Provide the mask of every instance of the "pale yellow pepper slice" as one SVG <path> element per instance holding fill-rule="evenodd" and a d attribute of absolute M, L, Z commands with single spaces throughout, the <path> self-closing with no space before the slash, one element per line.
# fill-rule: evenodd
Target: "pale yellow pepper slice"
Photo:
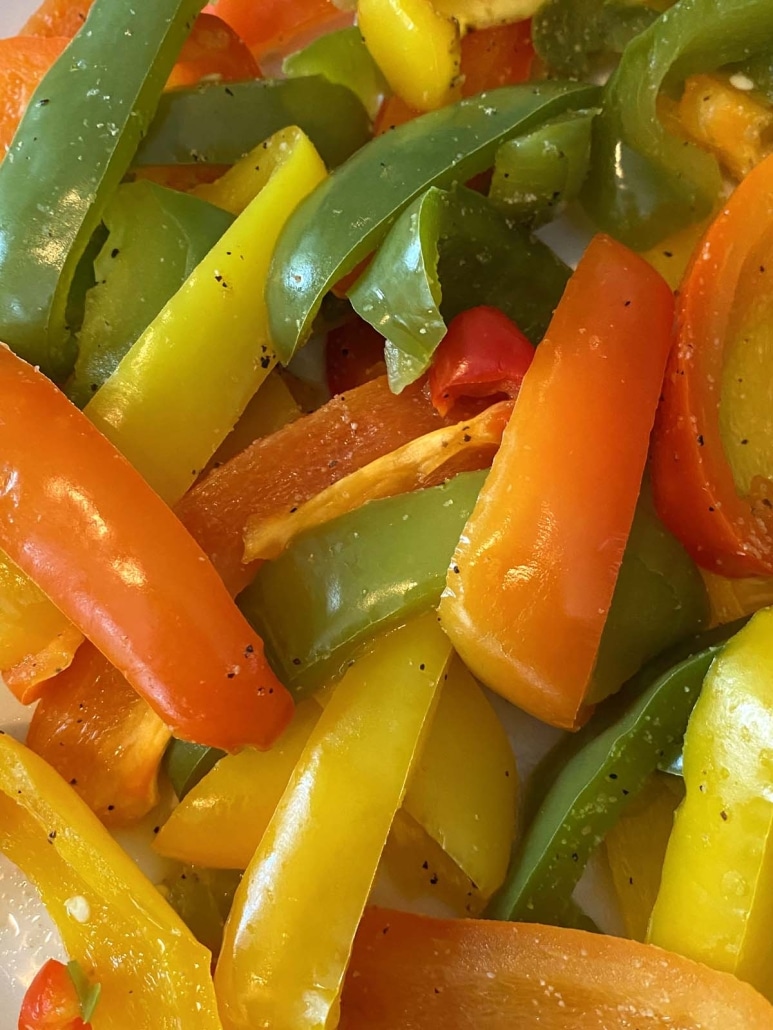
<path fill-rule="evenodd" d="M 726 646 L 710 668 L 686 731 L 683 764 L 687 798 L 679 809 L 666 855 L 661 885 L 649 927 L 650 942 L 746 980 L 768 997 L 773 998 L 773 951 L 769 945 L 773 915 L 773 608 L 759 612 Z"/>
<path fill-rule="evenodd" d="M 210 971 L 210 952 L 197 942 L 182 921 L 66 782 L 44 761 L 9 736 L 0 734 L 0 852 L 17 865 L 37 888 L 50 915 L 59 929 L 68 955 L 79 962 L 90 979 L 103 985 L 101 997 L 92 1021 L 93 1030 L 178 1030 L 181 1026 L 203 1030 L 221 1030 Z"/>
<path fill-rule="evenodd" d="M 353 941 L 395 813 L 399 807 L 451 653 L 450 645 L 431 614 L 387 636 L 349 669 L 329 701 L 306 746 L 286 790 L 239 887 L 227 926 L 214 981 L 225 1030 L 249 1030 L 266 1025 L 279 1030 L 311 1030 L 332 1024 Z"/>
<path fill-rule="evenodd" d="M 470 29 L 483 29 L 524 20 L 533 16 L 546 0 L 432 0 L 433 5 L 437 11 L 457 21 L 465 32 Z"/>

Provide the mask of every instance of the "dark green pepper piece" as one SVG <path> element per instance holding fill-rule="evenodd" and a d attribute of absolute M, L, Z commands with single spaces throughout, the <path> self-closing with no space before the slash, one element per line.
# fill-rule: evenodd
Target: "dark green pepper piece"
<path fill-rule="evenodd" d="M 66 324 L 66 307 L 76 268 L 103 216 L 107 204 L 128 168 L 184 41 L 205 0 L 153 0 L 152 4 L 131 0 L 96 0 L 86 23 L 48 73 L 32 97 L 0 172 L 0 338 L 25 358 L 60 380 L 70 371 L 76 352 Z"/>
<path fill-rule="evenodd" d="M 373 140 L 320 185 L 292 214 L 277 244 L 266 294 L 272 335 L 280 360 L 286 363 L 308 336 L 323 297 L 334 284 L 377 248 L 400 213 L 431 186 L 447 187 L 464 182 L 491 167 L 499 144 L 571 109 L 586 109 L 599 99 L 596 87 L 562 83 L 544 83 L 508 87 L 468 99 L 422 116 Z"/>
<path fill-rule="evenodd" d="M 541 339 L 572 273 L 544 243 L 507 221 L 482 195 L 461 187 L 449 192 L 432 187 L 404 210 L 391 229 L 370 265 L 348 294 L 355 311 L 386 337 L 385 356 L 391 389 L 397 393 L 421 376 L 430 366 L 433 353 L 447 332 L 447 322 L 462 310 L 484 304 L 502 309 L 535 344 Z"/>
<path fill-rule="evenodd" d="M 233 870 L 212 870 L 187 865 L 164 881 L 165 894 L 168 901 L 199 942 L 209 950 L 214 958 L 218 957 L 222 944 L 224 926 L 232 907 L 234 895 L 242 877 L 242 872 Z"/>
<path fill-rule="evenodd" d="M 78 406 L 84 406 L 111 375 L 132 345 L 159 313 L 233 221 L 232 215 L 194 196 L 165 188 L 147 180 L 120 186 L 103 217 L 109 234 L 94 264 L 97 284 L 87 295 L 83 324 L 78 337 L 79 351 L 73 375 L 67 386 L 67 394 Z"/>
<path fill-rule="evenodd" d="M 529 806 L 535 813 L 517 850 L 504 885 L 491 904 L 487 915 L 499 919 L 573 925 L 572 894 L 591 855 L 664 757 L 680 744 L 705 676 L 716 654 L 747 620 L 740 621 L 696 636 L 649 664 L 628 683 L 620 694 L 601 706 L 588 725 L 549 756 L 532 777 L 541 793 Z"/>
<path fill-rule="evenodd" d="M 338 166 L 370 139 L 371 129 L 369 118 L 359 99 L 348 89 L 318 75 L 284 80 L 268 79 L 226 84 L 209 83 L 168 92 L 162 98 L 154 121 L 136 156 L 137 166 L 212 164 L 231 165 L 260 143 L 282 128 L 296 125 L 308 135 L 329 167 Z"/>
<path fill-rule="evenodd" d="M 166 750 L 164 757 L 164 768 L 176 796 L 181 801 L 207 774 L 226 753 L 218 749 L 175 739 L 172 739 Z"/>

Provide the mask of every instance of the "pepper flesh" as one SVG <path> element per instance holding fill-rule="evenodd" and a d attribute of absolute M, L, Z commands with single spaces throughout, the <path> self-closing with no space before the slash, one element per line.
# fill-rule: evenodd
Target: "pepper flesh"
<path fill-rule="evenodd" d="M 18 1022 L 18 1030 L 91 1030 L 91 1025 L 83 1022 L 81 1006 L 75 986 L 66 966 L 55 960 L 48 960 L 38 972 L 26 992 Z"/>
<path fill-rule="evenodd" d="M 217 0 L 206 9 L 220 16 L 232 26 L 257 55 L 286 48 L 288 41 L 306 32 L 316 31 L 340 19 L 340 13 L 331 0 L 294 0 L 291 5 L 284 0 Z"/>
<path fill-rule="evenodd" d="M 62 38 L 15 37 L 0 40 L 0 96 L 2 100 L 0 111 L 0 161 L 4 158 L 20 121 L 34 91 L 45 74 L 67 45 L 67 40 Z"/>
<path fill-rule="evenodd" d="M 464 661 L 482 682 L 544 721 L 575 729 L 584 705 L 637 500 L 670 341 L 674 299 L 664 281 L 646 263 L 606 236 L 594 239 L 569 283 L 546 336 L 525 376 L 514 412 L 488 479 L 453 559 L 439 611 L 442 623 Z"/>
<path fill-rule="evenodd" d="M 7 735 L 0 736 L 0 852 L 16 864 L 35 885 L 60 932 L 67 951 L 103 989 L 94 1020 L 94 1030 L 124 1030 L 128 1024 L 140 1030 L 171 1030 L 181 1022 L 205 1030 L 220 1030 L 211 978 L 209 953 L 200 946 L 156 890 L 66 783 L 42 760 Z M 89 915 L 83 922 L 71 916 L 67 909 L 74 904 Z"/>
<path fill-rule="evenodd" d="M 389 635 L 350 669 L 334 692 L 308 742 L 286 790 L 237 891 L 214 978 L 225 1030 L 247 1029 L 261 1024 L 323 1029 L 336 1005 L 353 941 L 394 816 L 399 807 L 451 653 L 450 644 L 430 615 Z"/>

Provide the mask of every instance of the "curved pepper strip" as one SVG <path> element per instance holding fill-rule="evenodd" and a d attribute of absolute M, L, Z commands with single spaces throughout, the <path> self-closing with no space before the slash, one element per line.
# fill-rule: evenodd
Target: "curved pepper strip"
<path fill-rule="evenodd" d="M 763 608 L 773 605 L 773 578 L 761 578 L 731 579 L 703 571 L 703 575 L 711 608 L 712 624 L 721 625 L 748 616 Z"/>
<path fill-rule="evenodd" d="M 356 312 L 386 337 L 385 356 L 391 388 L 397 393 L 428 370 L 435 350 L 448 331 L 446 322 L 465 309 L 482 305 L 498 306 L 535 343 L 539 342 L 564 291 L 571 272 L 544 243 L 513 226 L 480 195 L 463 187 L 448 193 L 433 186 L 400 214 L 368 267 L 347 294 Z"/>
<path fill-rule="evenodd" d="M 54 62 L 60 55 L 69 40 L 62 38 L 13 37 L 0 40 L 0 162 L 4 158 L 28 103 L 39 83 Z"/>
<path fill-rule="evenodd" d="M 530 18 L 539 8 L 543 0 L 433 0 L 433 6 L 448 17 L 457 21 L 464 32 L 469 32 L 489 29 Z"/>
<path fill-rule="evenodd" d="M 773 805 L 770 788 L 773 741 L 773 693 L 771 689 L 773 610 L 760 611 L 726 646 L 710 668 L 685 734 L 683 765 L 686 799 L 677 813 L 664 864 L 661 885 L 649 927 L 649 940 L 715 968 L 734 973 L 770 998 L 773 963 L 768 944 L 773 886 L 773 862 L 770 845 L 773 834 Z"/>
<path fill-rule="evenodd" d="M 275 51 L 286 51 L 288 42 L 307 33 L 317 34 L 323 29 L 341 19 L 340 11 L 331 0 L 294 0 L 289 4 L 284 0 L 216 0 L 206 8 L 221 17 L 232 26 L 258 56 Z"/>
<path fill-rule="evenodd" d="M 506 24 L 496 24 L 490 27 L 469 32 L 462 40 L 461 54 L 462 94 L 467 97 L 505 86 L 528 81 L 532 73 L 535 55 L 531 39 L 531 23 L 528 19 Z"/>
<path fill-rule="evenodd" d="M 313 320 L 326 293 L 378 247 L 401 212 L 433 185 L 441 188 L 466 180 L 491 167 L 498 145 L 570 109 L 589 108 L 598 97 L 597 88 L 573 84 L 547 83 L 533 86 L 513 86 L 433 112 L 376 138 L 340 168 L 297 209 L 279 240 L 273 259 L 267 297 L 272 334 L 280 360 L 286 363 L 311 333 Z"/>
<path fill-rule="evenodd" d="M 653 440 L 652 461 L 653 486 L 659 514 L 700 565 L 720 575 L 733 577 L 770 576 L 773 572 L 773 516 L 771 512 L 771 461 L 768 402 L 759 377 L 759 354 L 767 354 L 767 334 L 773 294 L 769 282 L 773 253 L 773 156 L 766 159 L 739 185 L 705 235 L 679 291 L 676 344 L 670 356 Z"/>
<path fill-rule="evenodd" d="M 141 7 L 132 0 L 97 0 L 89 14 L 89 31 L 78 34 L 38 87 L 20 125 L 8 155 L 0 167 L 0 280 L 0 338 L 52 376 L 61 378 L 70 370 L 75 356 L 64 313 L 76 266 L 99 224 L 108 201 L 125 174 L 192 23 L 204 0 L 163 0 Z M 69 127 L 77 125 L 77 136 L 71 137 Z"/>
<path fill-rule="evenodd" d="M 247 46 L 231 27 L 218 16 L 208 13 L 198 15 L 191 32 L 184 44 L 166 85 L 167 90 L 194 85 L 202 81 L 236 82 L 261 78 L 261 71 L 254 57 Z"/>
<path fill-rule="evenodd" d="M 0 448 L 4 486 L 0 500 L 0 545 L 125 676 L 178 735 L 230 750 L 248 744 L 270 746 L 290 717 L 292 701 L 264 662 L 262 643 L 239 616 L 214 568 L 168 507 L 137 472 L 43 374 L 4 348 L 0 349 Z"/>
<path fill-rule="evenodd" d="M 627 1030 L 631 1027 L 679 1026 L 680 1030 L 768 1030 L 773 1019 L 773 1008 L 752 989 L 733 978 L 654 947 L 622 939 L 547 926 L 512 925 L 470 920 L 444 920 L 374 908 L 367 910 L 358 933 L 343 994 L 340 1030 L 394 1030 L 397 1026 L 419 1030 L 460 1030 L 480 1025 L 484 1013 L 486 1030 L 507 1030 L 537 1026 L 546 1030 Z"/>
<path fill-rule="evenodd" d="M 100 1002 L 94 1017 L 94 1030 L 124 1030 L 128 1024 L 140 1030 L 179 1025 L 180 1020 L 201 1030 L 220 1030 L 210 971 L 210 955 L 194 938 L 157 891 L 66 783 L 45 762 L 8 736 L 0 734 L 0 852 L 17 865 L 39 890 L 47 910 L 58 927 L 68 954 L 78 961 L 88 975 L 103 986 Z M 84 922 L 72 917 L 67 910 L 74 900 L 88 915 Z"/>
<path fill-rule="evenodd" d="M 336 168 L 370 139 L 370 122 L 361 102 L 350 90 L 319 75 L 295 79 L 259 80 L 228 84 L 206 83 L 193 88 L 176 90 L 162 96 L 154 119 L 134 158 L 135 167 L 208 164 L 233 165 L 262 140 L 289 126 L 297 126 L 307 134 L 328 166 Z"/>
<path fill-rule="evenodd" d="M 262 1023 L 299 1029 L 324 1027 L 336 1006 L 354 938 L 394 816 L 402 801 L 425 732 L 433 713 L 452 648 L 431 614 L 394 632 L 350 668 L 330 699 L 303 752 L 285 792 L 236 893 L 216 971 L 215 984 L 224 1030 L 246 1030 Z"/>
<path fill-rule="evenodd" d="M 635 511 L 671 337 L 674 298 L 664 281 L 641 259 L 608 237 L 598 236 L 588 247 L 524 378 L 515 408 L 490 474 L 455 553 L 438 612 L 461 658 L 482 682 L 542 720 L 564 728 L 576 728 L 589 697 L 598 650 Z"/>
<path fill-rule="evenodd" d="M 101 990 L 101 985 L 95 985 L 91 994 L 88 987 L 88 980 L 82 980 L 89 995 L 84 1002 L 73 978 L 77 969 L 80 977 L 85 977 L 77 961 L 66 966 L 56 960 L 50 959 L 43 965 L 30 984 L 23 1001 L 18 1024 L 18 1030 L 91 1030 L 90 1020 Z"/>
<path fill-rule="evenodd" d="M 620 695 L 602 706 L 588 725 L 546 759 L 543 771 L 533 781 L 544 785 L 530 803 L 533 816 L 519 845 L 505 883 L 488 911 L 493 918 L 572 924 L 576 918 L 571 896 L 590 856 L 642 788 L 657 766 L 679 746 L 705 675 L 715 656 L 739 627 L 735 624 L 699 635 L 648 665 L 626 685 Z"/>
<path fill-rule="evenodd" d="M 27 36 L 54 37 L 72 38 L 83 25 L 93 0 L 42 0 L 39 6 L 22 27 L 22 35 Z"/>
<path fill-rule="evenodd" d="M 773 6 L 765 0 L 681 0 L 627 46 L 619 65 L 605 87 L 602 113 L 595 123 L 593 164 L 585 185 L 583 200 L 596 224 L 630 246 L 644 250 L 680 228 L 709 216 L 721 196 L 722 180 L 716 157 L 668 133 L 658 119 L 657 102 L 661 87 L 695 72 L 709 71 L 768 48 L 773 28 Z"/>

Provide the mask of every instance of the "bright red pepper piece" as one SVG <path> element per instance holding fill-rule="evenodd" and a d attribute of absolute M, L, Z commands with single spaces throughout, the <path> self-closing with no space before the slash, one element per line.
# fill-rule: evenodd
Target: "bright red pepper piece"
<path fill-rule="evenodd" d="M 19 1017 L 18 1030 L 89 1030 L 91 1024 L 84 1023 L 81 1017 L 81 1007 L 75 986 L 66 966 L 52 958 L 46 962 L 34 978 L 25 995 Z"/>
<path fill-rule="evenodd" d="M 486 91 L 527 81 L 531 75 L 535 54 L 531 40 L 531 21 L 527 20 L 468 33 L 461 42 L 461 72 L 463 79 L 462 91 L 465 97 L 470 97 Z"/>
<path fill-rule="evenodd" d="M 203 14 L 197 18 L 192 31 L 185 43 L 167 83 L 167 89 L 194 85 L 202 81 L 237 82 L 261 78 L 260 69 L 252 53 L 231 26 L 215 15 Z"/>
<path fill-rule="evenodd" d="M 213 0 L 204 11 L 215 14 L 230 24 L 258 57 L 264 53 L 286 49 L 290 41 L 342 21 L 342 12 L 329 0 Z"/>

